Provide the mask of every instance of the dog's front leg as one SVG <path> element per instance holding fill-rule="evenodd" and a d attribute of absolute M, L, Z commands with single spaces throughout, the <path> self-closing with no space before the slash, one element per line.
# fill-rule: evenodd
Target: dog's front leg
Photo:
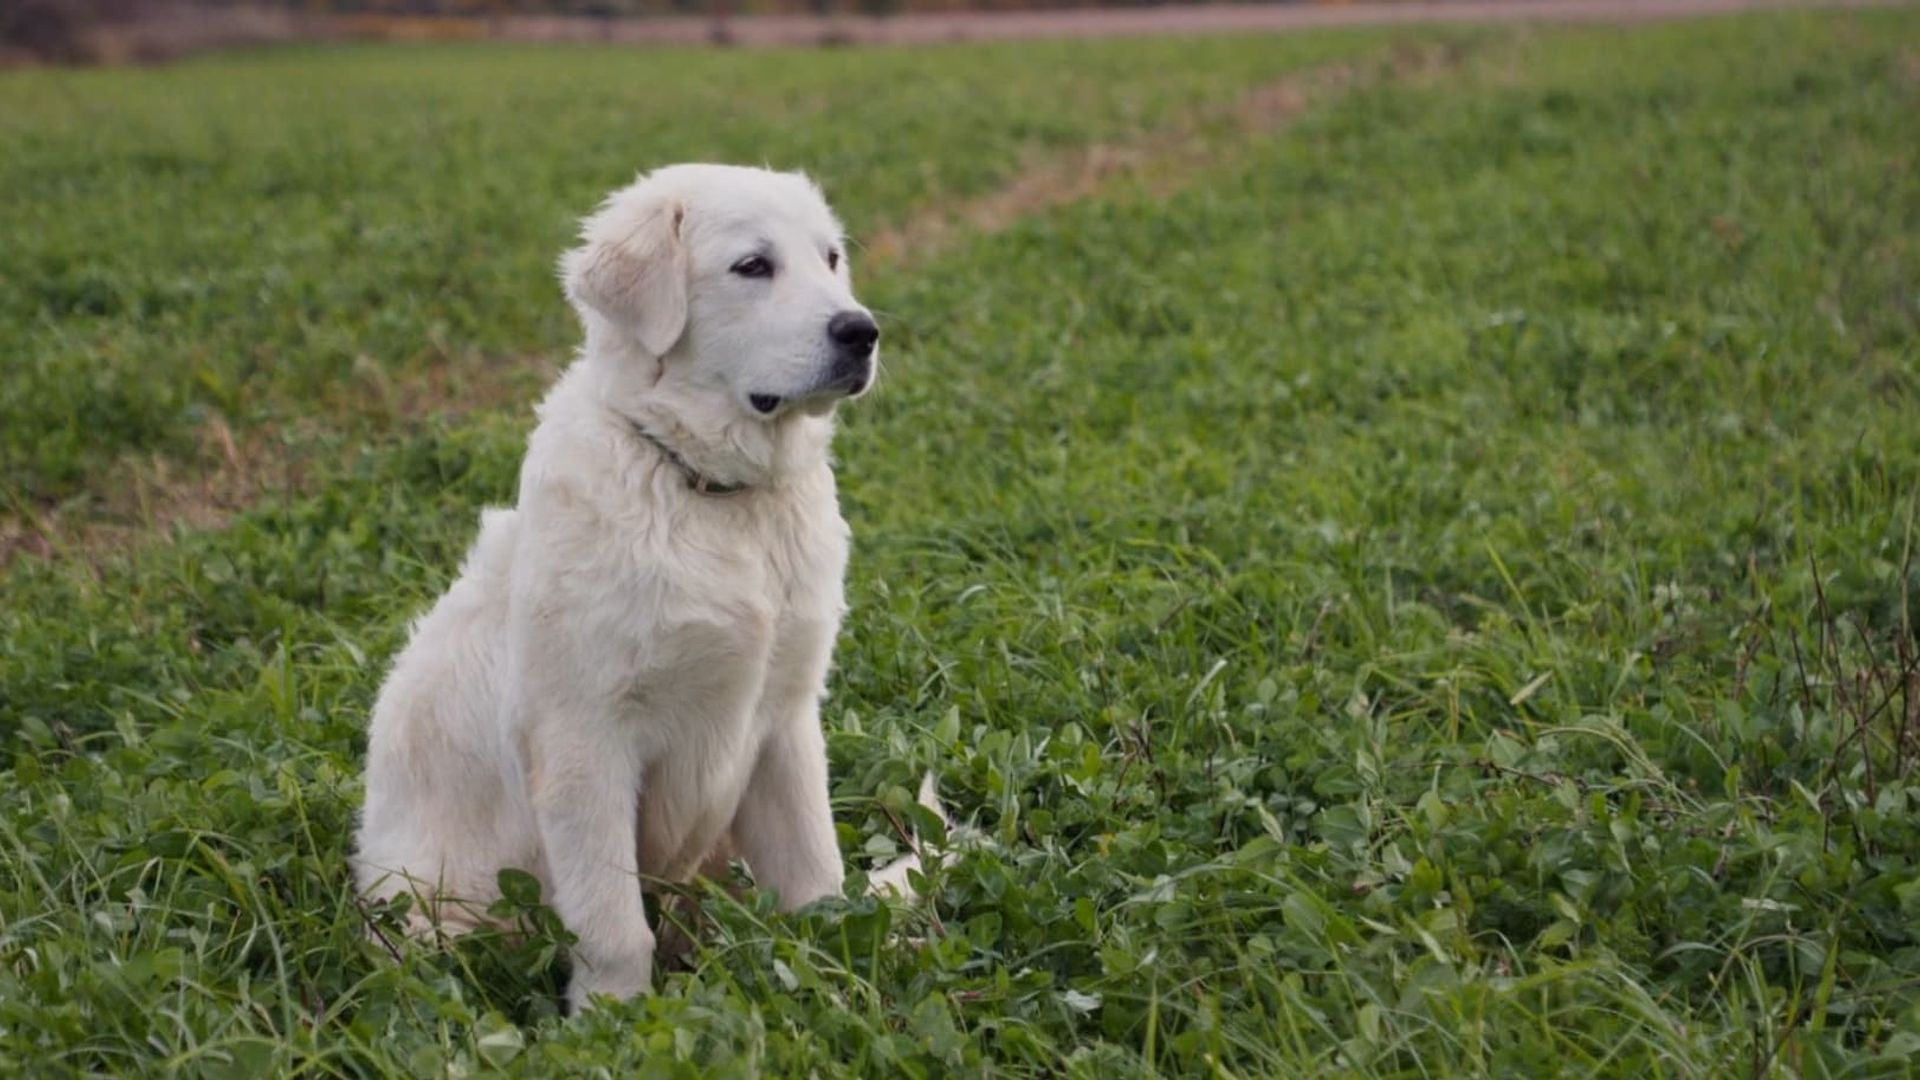
<path fill-rule="evenodd" d="M 776 729 L 761 749 L 754 771 L 740 802 L 731 830 L 731 841 L 761 887 L 776 890 L 781 910 L 792 910 L 822 897 L 840 894 L 844 875 L 830 808 L 826 753 L 816 707 L 809 696 L 804 706 L 793 706 L 798 716 Z"/>
<path fill-rule="evenodd" d="M 645 917 L 637 865 L 636 815 L 641 771 L 632 748 L 617 737 L 617 731 L 587 708 L 569 716 L 548 704 L 532 720 L 528 747 L 530 792 L 552 888 L 551 905 L 576 938 L 568 997 L 573 1011 L 580 1011 L 595 993 L 625 998 L 649 989 L 655 939 Z"/>

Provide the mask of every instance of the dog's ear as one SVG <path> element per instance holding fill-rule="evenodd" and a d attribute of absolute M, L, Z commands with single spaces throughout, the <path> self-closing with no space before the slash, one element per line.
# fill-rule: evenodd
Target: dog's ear
<path fill-rule="evenodd" d="M 655 356 L 665 355 L 681 337 L 687 319 L 687 254 L 681 237 L 686 209 L 676 201 L 662 200 L 647 208 L 636 225 L 619 236 L 605 237 L 597 219 L 588 221 L 586 243 L 563 256 L 562 276 L 567 295 L 576 305 L 589 308 L 611 321 L 634 332 L 643 346 Z"/>

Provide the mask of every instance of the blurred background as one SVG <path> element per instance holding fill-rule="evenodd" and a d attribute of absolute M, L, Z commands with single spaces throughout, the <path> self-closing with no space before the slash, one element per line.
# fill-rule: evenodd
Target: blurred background
<path fill-rule="evenodd" d="M 197 50 L 329 38 L 376 40 L 606 40 L 644 44 L 857 44 L 861 42 L 947 42 L 985 38 L 1078 37 L 1253 29 L 1322 23 L 1368 23 L 1414 18 L 1484 17 L 1504 4 L 1476 2 L 1438 6 L 1417 0 L 1348 4 L 1348 0 L 1278 0 L 1256 4 L 1209 4 L 1203 0 L 799 0 L 13 0 L 0 15 L 0 63 L 170 60 Z M 1622 12 L 1664 6 L 1657 0 L 1560 0 L 1565 13 Z M 1348 8 L 1347 12 L 1312 14 L 1328 8 Z"/>
<path fill-rule="evenodd" d="M 968 13 L 1183 7 L 1214 7 L 1212 22 L 1220 25 L 1219 13 L 1248 5 L 1210 5 L 1200 2 L 1147 3 L 1134 0 L 1094 3 L 1081 0 L 177 0 L 13 0 L 0 11 L 0 63 L 157 61 L 204 49 L 311 39 L 457 40 L 490 37 L 532 41 L 607 40 L 664 43 L 730 42 L 738 32 L 733 20 L 741 16 L 779 16 L 755 21 L 749 35 L 758 42 L 793 44 L 843 44 L 869 40 L 949 40 L 988 36 L 1035 36 L 1035 25 L 992 31 L 962 17 Z M 868 20 L 904 14 L 943 15 L 886 29 L 865 24 Z M 1345 0 L 1306 0 L 1298 6 L 1337 5 Z M 1104 27 L 1106 33 L 1129 30 L 1123 20 Z M 1053 33 L 1076 33 L 1073 26 L 1054 26 Z M 1220 28 L 1231 29 L 1237 21 L 1230 13 Z"/>

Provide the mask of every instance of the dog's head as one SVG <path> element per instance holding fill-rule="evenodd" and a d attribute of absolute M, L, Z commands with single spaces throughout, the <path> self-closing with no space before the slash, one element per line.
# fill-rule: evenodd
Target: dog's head
<path fill-rule="evenodd" d="M 815 184 L 804 175 L 722 165 L 680 165 L 659 169 L 611 196 L 583 225 L 581 246 L 563 256 L 561 274 L 569 297 L 590 329 L 619 336 L 657 366 L 653 379 L 673 379 L 677 389 L 731 405 L 752 418 L 771 419 L 795 410 L 818 414 L 866 390 L 874 378 L 879 330 L 870 313 L 853 297 L 842 228 Z"/>

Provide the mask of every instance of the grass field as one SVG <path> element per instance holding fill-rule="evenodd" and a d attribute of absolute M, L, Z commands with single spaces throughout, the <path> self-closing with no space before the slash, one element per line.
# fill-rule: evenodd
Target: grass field
<path fill-rule="evenodd" d="M 129 472 L 207 468 L 210 426 L 248 452 L 300 454 L 298 488 L 266 492 L 225 528 L 160 530 L 9 565 L 0 639 L 0 1073 L 515 1075 L 1910 1076 L 1920 1051 L 1920 556 L 1920 13 L 1903 11 L 1618 29 L 1453 32 L 1428 63 L 1422 33 L 806 53 L 639 53 L 487 47 L 281 51 L 152 70 L 1 75 L 0 462 L 15 519 L 113 514 Z M 706 891 L 699 952 L 647 999 L 578 1019 L 558 1016 L 564 945 L 538 917 L 525 938 L 389 951 L 371 937 L 344 870 L 368 705 L 409 618 L 447 583 L 483 505 L 509 500 L 530 398 L 573 334 L 549 270 L 575 216 L 645 163 L 714 156 L 811 168 L 862 233 L 1008 186 L 1049 156 L 1138 145 L 1286 76 L 1339 64 L 1359 73 L 1270 138 L 1222 140 L 930 254 L 855 269 L 886 327 L 888 376 L 842 427 L 842 493 L 857 545 L 828 721 L 843 850 L 861 868 L 897 851 L 894 811 L 929 767 L 970 832 L 908 907 L 850 898 L 792 918 Z"/>

